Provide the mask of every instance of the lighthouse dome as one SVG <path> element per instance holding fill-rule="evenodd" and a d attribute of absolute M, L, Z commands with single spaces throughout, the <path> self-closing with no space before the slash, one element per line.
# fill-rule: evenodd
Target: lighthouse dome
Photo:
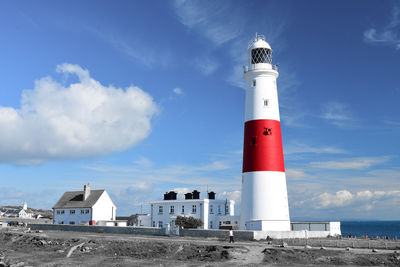
<path fill-rule="evenodd" d="M 262 35 L 256 34 L 255 38 L 249 43 L 248 49 L 250 64 L 254 64 L 267 63 L 272 64 L 272 50 L 269 44 L 265 41 L 265 37 Z"/>
<path fill-rule="evenodd" d="M 265 36 L 258 34 L 256 34 L 255 38 L 249 42 L 248 49 L 249 51 L 256 48 L 266 48 L 264 49 L 272 50 L 269 44 L 266 42 L 265 37 Z"/>

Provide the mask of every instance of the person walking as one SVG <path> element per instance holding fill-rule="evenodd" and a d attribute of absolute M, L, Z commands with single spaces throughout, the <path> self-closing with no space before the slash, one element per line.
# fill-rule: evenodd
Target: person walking
<path fill-rule="evenodd" d="M 232 230 L 229 230 L 229 243 L 234 243 L 235 242 L 234 239 L 234 234 Z"/>

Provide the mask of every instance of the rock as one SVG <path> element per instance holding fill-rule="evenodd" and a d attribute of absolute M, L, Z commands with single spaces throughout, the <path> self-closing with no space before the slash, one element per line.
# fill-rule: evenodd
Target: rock
<path fill-rule="evenodd" d="M 81 247 L 81 251 L 84 252 L 90 252 L 91 248 L 92 247 L 84 246 L 86 247 Z"/>
<path fill-rule="evenodd" d="M 350 247 L 346 247 L 345 249 L 346 251 L 350 251 L 352 249 Z"/>
<path fill-rule="evenodd" d="M 313 248 L 309 245 L 306 245 L 305 248 L 306 249 L 310 249 Z"/>
<path fill-rule="evenodd" d="M 325 247 L 321 247 L 320 250 L 326 250 L 326 248 Z"/>
<path fill-rule="evenodd" d="M 372 249 L 372 252 L 376 252 L 374 253 L 379 252 L 375 249 Z"/>
<path fill-rule="evenodd" d="M 36 233 L 43 233 L 43 231 L 41 230 L 36 230 Z"/>
<path fill-rule="evenodd" d="M 285 242 L 283 242 L 280 246 L 280 247 L 284 247 L 284 248 L 288 247 L 288 244 Z"/>
<path fill-rule="evenodd" d="M 18 262 L 20 263 L 11 264 L 10 267 L 20 267 L 25 265 L 25 263 L 23 262 Z"/>

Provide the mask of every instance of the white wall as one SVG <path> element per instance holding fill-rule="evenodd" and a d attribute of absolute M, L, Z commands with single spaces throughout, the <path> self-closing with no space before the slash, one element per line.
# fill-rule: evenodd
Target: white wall
<path fill-rule="evenodd" d="M 173 221 L 175 220 L 177 216 L 191 216 L 198 219 L 202 219 L 203 223 L 202 229 L 210 229 L 210 221 L 213 229 L 218 229 L 218 218 L 225 215 L 225 200 L 199 199 L 191 199 L 189 200 L 169 200 L 153 202 L 151 204 L 151 211 L 150 226 L 153 226 L 153 222 L 155 222 L 155 227 L 159 227 L 159 222 L 162 222 L 162 227 L 165 227 L 166 222 L 172 226 L 174 225 Z M 229 210 L 229 214 L 234 215 L 234 202 L 232 199 L 228 204 Z M 194 214 L 192 211 L 192 206 L 196 204 L 196 211 Z M 163 211 L 162 214 L 159 214 L 159 206 L 162 206 Z M 174 206 L 174 213 L 170 213 L 171 206 Z M 182 206 L 184 206 L 184 212 L 182 212 Z M 220 214 L 218 211 L 218 207 L 220 207 Z M 211 205 L 213 206 L 211 213 Z"/>
<path fill-rule="evenodd" d="M 341 233 L 340 222 L 300 222 L 298 223 L 291 223 L 291 229 L 294 231 L 306 230 L 314 232 L 315 231 L 329 231 L 330 235 L 333 236 L 341 235 Z"/>
<path fill-rule="evenodd" d="M 77 208 L 73 208 L 71 209 L 55 209 L 53 212 L 54 223 L 57 224 L 70 224 L 70 222 L 74 222 L 74 224 L 84 223 L 88 223 L 91 219 L 92 212 L 90 208 L 83 208 L 85 209 Z M 57 214 L 57 211 L 64 211 L 64 214 Z M 75 211 L 75 214 L 71 214 L 70 212 L 71 210 Z M 82 215 L 81 210 L 83 210 L 83 214 Z"/>
<path fill-rule="evenodd" d="M 151 227 L 151 218 L 150 214 L 145 214 L 147 215 L 139 215 L 138 218 L 138 225 L 136 226 L 143 227 Z"/>
<path fill-rule="evenodd" d="M 93 220 L 98 221 L 106 221 L 115 220 L 116 208 L 114 204 L 106 191 L 104 191 L 92 208 L 81 208 L 59 209 L 55 209 L 53 212 L 54 224 L 70 224 L 70 222 L 74 222 L 74 224 L 87 223 Z M 64 214 L 57 214 L 57 210 L 60 211 L 64 211 Z M 70 213 L 71 209 L 75 211 L 75 215 Z M 82 215 L 81 210 L 85 211 Z"/>
<path fill-rule="evenodd" d="M 127 221 L 99 221 L 95 224 L 99 226 L 111 226 L 126 227 L 127 225 Z"/>
<path fill-rule="evenodd" d="M 114 204 L 106 191 L 105 190 L 98 200 L 93 206 L 92 209 L 93 211 L 92 220 L 98 221 L 105 220 L 105 221 L 110 220 L 115 220 L 116 208 Z"/>

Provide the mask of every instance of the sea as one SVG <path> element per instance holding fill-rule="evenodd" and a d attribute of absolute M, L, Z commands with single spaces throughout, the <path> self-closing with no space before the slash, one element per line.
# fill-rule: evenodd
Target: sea
<path fill-rule="evenodd" d="M 400 221 L 341 221 L 341 232 L 343 237 L 351 236 L 354 237 L 359 237 L 368 235 L 368 237 L 373 238 L 377 237 L 381 238 L 385 238 L 387 237 L 391 239 L 395 238 L 400 239 Z"/>

